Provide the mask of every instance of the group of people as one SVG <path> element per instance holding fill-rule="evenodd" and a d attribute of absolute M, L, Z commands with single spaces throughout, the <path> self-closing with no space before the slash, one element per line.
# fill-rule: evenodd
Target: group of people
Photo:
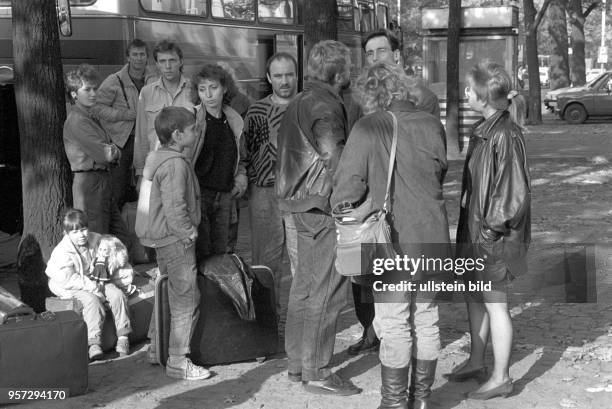
<path fill-rule="evenodd" d="M 227 252 L 236 199 L 247 193 L 251 228 L 252 263 L 268 265 L 275 274 L 278 304 L 281 278 L 292 275 L 285 330 L 289 381 L 301 382 L 307 392 L 350 396 L 362 390 L 331 371 L 338 315 L 343 307 L 350 280 L 335 271 L 336 231 L 331 209 L 342 203 L 357 206 L 368 198 L 382 208 L 394 129 L 398 136 L 390 199 L 392 211 L 388 219 L 395 253 L 421 256 L 429 243 L 450 244 L 450 237 L 442 186 L 447 168 L 445 136 L 436 95 L 398 67 L 399 42 L 388 30 L 379 30 L 364 37 L 363 46 L 367 64 L 351 90 L 359 104 L 345 104 L 341 95 L 350 87 L 350 50 L 339 41 L 319 41 L 309 52 L 305 89 L 297 94 L 298 64 L 292 55 L 281 52 L 271 56 L 265 67 L 272 94 L 250 105 L 244 119 L 230 104 L 236 94 L 234 80 L 228 70 L 216 64 L 204 65 L 190 81 L 182 73 L 183 57 L 180 48 L 169 40 L 158 43 L 152 53 L 161 77 L 149 82 L 145 44 L 136 39 L 128 46 L 128 63 L 121 71 L 108 77 L 96 94 L 97 82 L 92 67 L 83 66 L 67 75 L 67 89 L 75 105 L 66 121 L 64 137 L 66 150 L 74 175 L 73 187 L 74 207 L 63 219 L 66 236 L 54 251 L 46 273 L 55 280 L 52 289 L 58 296 L 83 296 L 84 315 L 89 331 L 90 357 L 98 357 L 101 302 L 107 299 L 115 316 L 123 317 L 127 295 L 110 282 L 100 283 L 89 277 L 98 259 L 92 254 L 97 236 L 86 232 L 112 233 L 111 224 L 133 162 L 138 186 L 150 185 L 147 222 L 140 242 L 155 249 L 161 274 L 168 274 L 171 321 L 167 376 L 192 380 L 209 378 L 210 372 L 188 360 L 190 339 L 198 317 L 199 293 L 196 283 L 197 265 L 208 257 Z M 508 370 L 513 331 L 506 300 L 506 284 L 524 269 L 525 252 L 529 242 L 530 184 L 521 121 L 510 78 L 501 65 L 482 61 L 467 74 L 466 96 L 471 107 L 484 116 L 474 127 L 465 164 L 457 240 L 462 257 L 484 257 L 486 269 L 463 278 L 468 281 L 493 281 L 494 291 L 467 296 L 472 344 L 470 360 L 447 376 L 452 382 L 475 378 L 487 381 L 470 395 L 478 400 L 507 394 L 513 389 Z M 348 349 L 352 355 L 380 349 L 382 408 L 427 408 L 440 348 L 437 303 L 418 292 L 378 293 L 368 280 L 352 280 L 356 313 L 364 329 L 362 338 Z M 484 353 L 490 333 L 496 361 L 490 378 L 484 365 Z M 130 332 L 129 321 L 115 319 L 120 339 Z M 150 362 L 155 363 L 155 325 L 151 325 Z M 282 259 L 285 248 L 290 258 L 290 272 L 283 271 Z M 124 187 L 114 190 L 111 185 L 121 180 Z M 111 177 L 119 168 L 126 176 Z M 426 273 L 412 280 L 428 280 Z"/>

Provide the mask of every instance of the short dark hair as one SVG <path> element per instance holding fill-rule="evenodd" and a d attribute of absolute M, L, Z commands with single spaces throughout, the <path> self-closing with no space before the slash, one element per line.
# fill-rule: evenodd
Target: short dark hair
<path fill-rule="evenodd" d="M 158 53 L 163 52 L 174 52 L 178 55 L 181 60 L 183 59 L 183 54 L 181 48 L 173 42 L 169 40 L 162 40 L 154 46 L 153 53 L 154 60 L 157 62 Z"/>
<path fill-rule="evenodd" d="M 100 78 L 99 74 L 93 66 L 88 64 L 81 64 L 78 68 L 67 73 L 65 79 L 65 89 L 68 100 L 71 104 L 75 104 L 75 99 L 72 97 L 71 92 L 75 92 L 82 87 L 85 83 L 89 83 L 93 84 L 97 87 L 100 83 Z"/>
<path fill-rule="evenodd" d="M 143 41 L 139 39 L 135 38 L 137 39 L 133 39 L 130 43 L 128 43 L 126 50 L 126 56 L 129 56 L 130 50 L 133 48 L 144 48 L 147 55 L 148 57 L 149 53 L 149 50 L 147 44 Z"/>
<path fill-rule="evenodd" d="M 223 105 L 229 105 L 230 101 L 238 92 L 237 87 L 231 73 L 220 66 L 216 64 L 205 64 L 193 77 L 191 82 L 192 90 L 192 99 L 195 104 L 199 104 L 200 100 L 198 92 L 198 85 L 204 80 L 210 79 L 218 81 L 226 90 L 226 91 L 223 97 Z"/>
<path fill-rule="evenodd" d="M 82 210 L 70 208 L 65 211 L 63 219 L 63 228 L 66 233 L 71 232 L 69 231 L 77 230 L 88 227 L 88 220 L 86 214 Z"/>
<path fill-rule="evenodd" d="M 400 47 L 400 43 L 398 39 L 393 32 L 384 28 L 368 33 L 362 40 L 362 47 L 365 51 L 366 44 L 372 39 L 378 37 L 386 37 L 390 45 L 392 51 L 398 50 Z"/>
<path fill-rule="evenodd" d="M 290 60 L 293 64 L 295 68 L 296 74 L 297 76 L 298 67 L 296 59 L 290 54 L 286 52 L 278 52 L 269 58 L 267 61 L 265 69 L 266 70 L 266 74 L 270 75 L 270 67 L 273 62 L 279 60 Z"/>
<path fill-rule="evenodd" d="M 175 130 L 184 131 L 185 128 L 195 123 L 195 114 L 184 107 L 170 106 L 162 109 L 155 119 L 154 124 L 155 130 L 161 145 L 166 146 L 172 142 L 172 135 Z"/>

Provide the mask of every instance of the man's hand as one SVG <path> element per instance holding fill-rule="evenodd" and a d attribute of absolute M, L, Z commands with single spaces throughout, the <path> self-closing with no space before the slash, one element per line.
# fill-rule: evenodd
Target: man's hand
<path fill-rule="evenodd" d="M 235 199 L 242 197 L 246 190 L 246 189 L 243 188 L 235 185 L 232 190 L 231 193 L 232 197 L 237 198 Z"/>

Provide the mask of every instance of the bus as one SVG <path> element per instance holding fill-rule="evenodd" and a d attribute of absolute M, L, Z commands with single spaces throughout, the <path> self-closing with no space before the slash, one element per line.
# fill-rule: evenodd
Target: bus
<path fill-rule="evenodd" d="M 188 78 L 204 63 L 222 62 L 234 70 L 240 90 L 254 99 L 261 99 L 272 91 L 266 79 L 265 66 L 267 59 L 276 52 L 286 51 L 298 60 L 299 90 L 302 86 L 304 73 L 304 29 L 303 12 L 308 0 L 70 0 L 72 36 L 60 38 L 62 63 L 66 72 L 83 63 L 91 63 L 100 73 L 102 78 L 120 69 L 125 63 L 126 45 L 135 38 L 145 41 L 151 49 L 158 40 L 171 39 L 181 47 L 184 55 L 184 73 Z M 20 182 L 19 138 L 12 80 L 13 54 L 10 0 L 0 0 L 0 178 L 6 182 L 0 185 L 0 232 L 20 233 L 22 217 L 21 207 Z M 361 45 L 361 34 L 388 25 L 388 0 L 338 0 L 338 39 L 347 45 L 351 52 L 351 76 L 357 76 L 363 64 Z"/>
<path fill-rule="evenodd" d="M 61 37 L 61 52 L 64 69 L 69 71 L 85 61 L 97 68 L 103 78 L 120 69 L 125 62 L 125 47 L 133 38 L 139 38 L 151 46 L 161 39 L 171 39 L 180 46 L 184 54 L 184 72 L 188 77 L 202 64 L 212 62 L 224 62 L 235 71 L 240 87 L 253 98 L 260 99 L 271 91 L 266 81 L 265 66 L 267 59 L 276 52 L 283 51 L 290 53 L 299 61 L 300 78 L 303 78 L 304 59 L 303 48 L 304 23 L 302 11 L 308 0 L 70 0 L 72 20 L 72 37 Z M 363 63 L 361 48 L 361 34 L 388 25 L 388 0 L 338 0 L 338 39 L 351 48 L 352 76 L 358 75 Z M 0 66 L 12 67 L 12 40 L 10 0 L 0 0 Z"/>

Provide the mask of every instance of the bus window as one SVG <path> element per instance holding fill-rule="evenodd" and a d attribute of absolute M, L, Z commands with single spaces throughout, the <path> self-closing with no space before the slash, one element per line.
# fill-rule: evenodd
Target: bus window
<path fill-rule="evenodd" d="M 259 0 L 258 7 L 258 17 L 259 21 L 263 22 L 283 24 L 292 24 L 294 21 L 294 8 L 293 1 L 289 0 Z"/>
<path fill-rule="evenodd" d="M 70 5 L 73 6 L 88 6 L 93 4 L 98 0 L 70 0 Z M 10 7 L 11 5 L 11 0 L 0 0 L 0 7 Z"/>
<path fill-rule="evenodd" d="M 369 2 L 360 2 L 359 4 L 361 12 L 361 28 L 363 32 L 369 32 L 374 30 L 374 14 L 373 5 Z"/>
<path fill-rule="evenodd" d="M 353 11 L 352 0 L 337 0 L 337 3 L 339 15 L 340 18 L 352 18 L 353 14 Z"/>
<path fill-rule="evenodd" d="M 377 21 L 377 27 L 380 28 L 387 28 L 388 26 L 388 10 L 387 6 L 378 4 L 377 9 L 376 17 Z"/>
<path fill-rule="evenodd" d="M 337 0 L 338 10 L 340 20 L 339 22 L 339 29 L 359 31 L 361 30 L 361 13 L 357 4 L 355 0 Z M 352 20 L 350 27 L 343 23 L 342 19 L 348 19 Z"/>
<path fill-rule="evenodd" d="M 145 10 L 152 11 L 165 12 L 174 14 L 189 15 L 193 15 L 206 16 L 206 0 L 140 0 L 142 6 Z"/>
<path fill-rule="evenodd" d="M 246 21 L 254 21 L 254 0 L 212 0 L 212 7 L 211 12 L 213 17 L 239 20 Z"/>

